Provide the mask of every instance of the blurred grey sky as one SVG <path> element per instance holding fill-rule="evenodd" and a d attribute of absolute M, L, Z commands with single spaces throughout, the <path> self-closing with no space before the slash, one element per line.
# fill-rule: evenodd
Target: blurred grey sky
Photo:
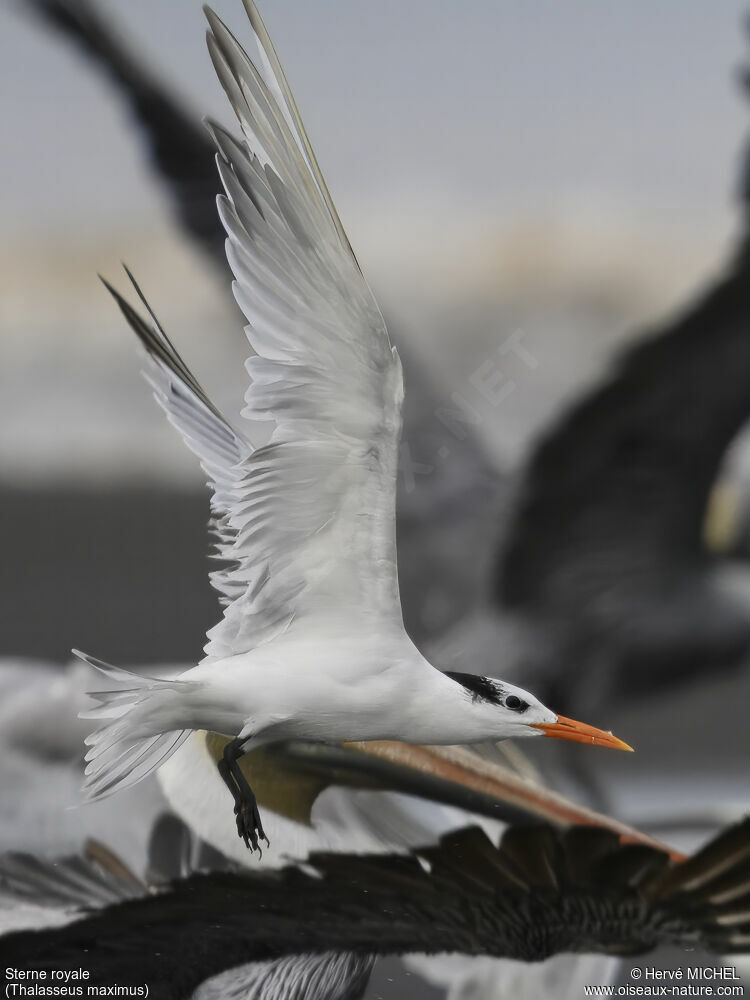
<path fill-rule="evenodd" d="M 484 0 L 384 0 L 377 4 L 355 0 L 267 0 L 261 7 L 289 75 L 330 184 L 347 225 L 380 257 L 390 241 L 397 256 L 412 239 L 423 249 L 484 225 L 507 229 L 532 223 L 600 229 L 650 229 L 697 241 L 720 241 L 729 223 L 729 180 L 748 120 L 730 77 L 743 57 L 740 0 L 658 0 L 601 4 L 595 0 Z M 0 165 L 0 206 L 4 233 L 85 232 L 104 226 L 139 225 L 159 208 L 120 116 L 101 107 L 113 99 L 78 57 L 19 15 L 25 0 L 6 0 L 0 36 L 0 92 L 5 154 Z M 228 118 L 205 48 L 200 4 L 191 0 L 102 0 L 147 55 L 199 110 Z M 215 7 L 242 36 L 243 12 L 239 0 L 218 0 Z"/>
<path fill-rule="evenodd" d="M 445 385 L 461 388 L 503 331 L 524 327 L 541 362 L 532 384 L 489 420 L 484 431 L 503 454 L 517 446 L 606 361 L 610 347 L 640 323 L 657 317 L 718 268 L 738 216 L 733 194 L 750 118 L 734 78 L 746 55 L 741 0 L 657 0 L 603 4 L 594 0 L 380 0 L 266 0 L 261 6 L 345 225 L 371 283 L 397 326 L 395 339 L 412 338 Z M 115 275 L 121 258 L 130 262 L 208 389 L 238 400 L 245 347 L 231 310 L 217 321 L 228 295 L 175 230 L 120 100 L 76 51 L 23 14 L 25 0 L 0 0 L 0 101 L 4 152 L 0 166 L 0 476 L 115 475 L 123 467 L 194 470 L 137 383 L 133 346 L 94 275 Z M 197 0 L 100 0 L 144 57 L 196 110 L 232 122 L 205 49 L 204 20 Z M 214 7 L 245 38 L 241 0 L 217 0 Z"/>

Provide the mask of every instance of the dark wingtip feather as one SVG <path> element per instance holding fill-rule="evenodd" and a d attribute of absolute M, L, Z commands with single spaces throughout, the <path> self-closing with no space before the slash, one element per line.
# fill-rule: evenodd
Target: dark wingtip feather
<path fill-rule="evenodd" d="M 698 893 L 704 896 L 709 896 L 713 887 L 719 879 L 725 879 L 750 861 L 750 816 L 736 824 L 725 829 L 694 855 L 678 865 L 672 867 L 651 883 L 648 890 L 651 895 L 665 894 L 671 892 Z"/>
<path fill-rule="evenodd" d="M 170 371 L 175 378 L 189 389 L 211 413 L 224 422 L 224 418 L 218 412 L 174 346 L 155 314 L 130 269 L 123 263 L 123 267 L 135 291 L 151 319 L 153 326 L 149 324 L 111 284 L 100 275 L 100 279 L 114 299 L 123 315 L 149 356 L 155 359 Z"/>

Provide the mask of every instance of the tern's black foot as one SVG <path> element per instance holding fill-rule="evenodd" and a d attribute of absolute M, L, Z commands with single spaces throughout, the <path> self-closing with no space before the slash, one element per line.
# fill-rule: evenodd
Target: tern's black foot
<path fill-rule="evenodd" d="M 257 851 L 262 858 L 262 853 L 259 843 L 261 839 L 265 841 L 267 847 L 271 846 L 263 828 L 255 796 L 248 797 L 244 795 L 236 804 L 234 810 L 236 818 L 238 834 L 252 852 Z"/>
<path fill-rule="evenodd" d="M 235 803 L 234 812 L 236 819 L 238 834 L 248 848 L 262 857 L 262 852 L 259 846 L 259 840 L 264 840 L 268 848 L 270 843 L 263 829 L 255 796 L 238 763 L 238 758 L 243 752 L 243 741 L 238 738 L 227 743 L 218 766 L 219 773 L 232 794 Z"/>

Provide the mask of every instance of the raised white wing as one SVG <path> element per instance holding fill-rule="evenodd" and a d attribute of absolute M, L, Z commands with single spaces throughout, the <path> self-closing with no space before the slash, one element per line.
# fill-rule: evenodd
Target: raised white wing
<path fill-rule="evenodd" d="M 363 277 L 327 191 L 273 47 L 251 0 L 244 0 L 258 46 L 261 72 L 218 18 L 208 10 L 210 55 L 242 128 L 244 141 L 238 142 L 217 125 L 210 126 L 220 154 L 216 157 L 226 194 L 217 199 L 227 234 L 227 255 L 236 278 L 232 289 L 249 322 L 245 332 L 256 354 L 246 362 L 252 382 L 246 394 L 244 417 L 276 421 L 269 443 L 257 450 L 214 409 L 160 327 L 143 320 L 117 295 L 119 303 L 150 354 L 150 376 L 162 406 L 198 456 L 211 480 L 220 556 L 230 567 L 211 575 L 226 603 L 223 620 L 210 632 L 206 655 L 214 659 L 250 650 L 306 616 L 369 614 L 400 618 L 395 546 L 395 491 L 403 389 L 401 368 L 375 301 Z"/>

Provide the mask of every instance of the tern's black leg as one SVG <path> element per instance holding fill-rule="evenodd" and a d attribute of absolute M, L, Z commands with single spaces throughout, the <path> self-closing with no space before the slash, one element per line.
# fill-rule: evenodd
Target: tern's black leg
<path fill-rule="evenodd" d="M 243 746 L 244 741 L 237 738 L 226 745 L 223 755 L 218 764 L 218 769 L 222 779 L 232 793 L 235 804 L 234 810 L 237 822 L 238 833 L 248 847 L 261 853 L 258 838 L 264 839 L 267 846 L 271 846 L 263 829 L 255 796 L 238 763 L 238 758 L 244 753 Z"/>

